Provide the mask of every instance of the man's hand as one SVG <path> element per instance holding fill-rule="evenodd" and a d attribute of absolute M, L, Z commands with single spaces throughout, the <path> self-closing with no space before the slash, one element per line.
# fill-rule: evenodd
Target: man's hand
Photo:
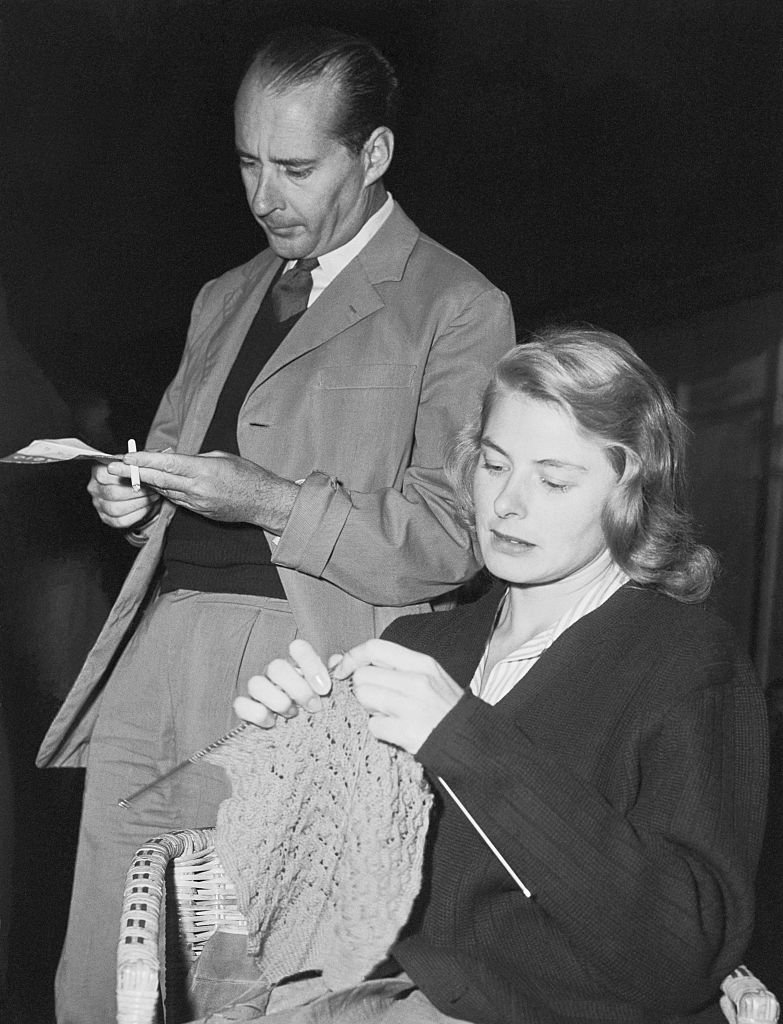
<path fill-rule="evenodd" d="M 298 492 L 298 486 L 237 455 L 216 451 L 193 456 L 170 453 L 140 452 L 123 456 L 123 463 L 138 466 L 142 483 L 173 503 L 211 519 L 227 522 L 246 522 L 278 534 L 284 529 Z"/>
<path fill-rule="evenodd" d="M 268 665 L 264 675 L 254 676 L 248 682 L 248 696 L 237 697 L 233 705 L 237 716 L 256 725 L 266 728 L 274 726 L 278 716 L 290 718 L 298 714 L 300 707 L 312 712 L 320 710 L 321 706 L 320 696 L 328 694 L 331 689 L 331 680 L 327 669 L 310 644 L 302 639 L 295 639 L 289 646 L 290 660 L 276 659 Z"/>
<path fill-rule="evenodd" d="M 428 656 L 385 640 L 373 639 L 352 649 L 339 659 L 331 659 L 333 678 L 342 679 L 352 676 L 354 693 L 359 701 L 370 713 L 369 728 L 376 737 L 415 754 L 433 730 L 462 697 L 463 691 L 435 660 Z"/>
<path fill-rule="evenodd" d="M 140 491 L 132 489 L 127 466 L 118 461 L 105 465 L 98 463 L 93 466 L 87 489 L 92 498 L 92 502 L 101 520 L 109 526 L 119 529 L 129 529 L 148 517 L 161 500 L 160 495 L 148 487 L 142 487 Z"/>

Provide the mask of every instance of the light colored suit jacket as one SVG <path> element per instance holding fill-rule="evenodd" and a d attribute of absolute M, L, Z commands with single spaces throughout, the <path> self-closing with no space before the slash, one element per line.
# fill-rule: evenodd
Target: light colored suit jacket
<path fill-rule="evenodd" d="M 300 632 L 324 655 L 380 634 L 394 616 L 413 610 L 469 578 L 478 567 L 471 537 L 454 523 L 443 465 L 446 444 L 460 426 L 475 413 L 491 367 L 515 342 L 509 299 L 466 262 L 424 236 L 397 206 L 378 232 L 301 317 L 254 382 L 241 409 L 237 433 L 240 454 L 287 479 L 304 481 L 284 533 L 270 542 Z M 204 286 L 195 302 L 182 363 L 158 410 L 145 447 L 198 453 L 225 381 L 259 305 L 281 261 L 269 250 Z M 45 738 L 38 756 L 38 766 L 83 764 L 102 687 L 148 593 L 175 506 L 164 504 L 79 676 Z"/>

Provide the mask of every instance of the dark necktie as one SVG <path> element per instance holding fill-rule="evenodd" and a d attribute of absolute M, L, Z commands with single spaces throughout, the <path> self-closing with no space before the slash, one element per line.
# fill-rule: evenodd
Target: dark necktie
<path fill-rule="evenodd" d="M 318 258 L 304 258 L 297 261 L 295 265 L 281 276 L 273 287 L 271 293 L 272 308 L 277 321 L 283 322 L 307 309 L 308 300 L 312 286 L 312 270 L 319 265 Z"/>

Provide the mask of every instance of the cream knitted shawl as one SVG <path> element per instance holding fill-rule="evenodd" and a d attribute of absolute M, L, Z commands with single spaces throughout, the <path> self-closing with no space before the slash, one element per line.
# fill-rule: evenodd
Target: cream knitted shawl
<path fill-rule="evenodd" d="M 325 984 L 334 990 L 355 985 L 382 960 L 407 919 L 419 888 L 431 797 L 420 766 L 410 755 L 375 739 L 367 729 L 367 714 L 354 698 L 347 683 L 336 683 L 322 710 L 313 714 L 302 711 L 293 719 L 280 719 L 273 729 L 250 728 L 208 757 L 227 769 L 234 793 L 219 808 L 215 849 L 238 893 L 241 909 L 248 922 L 248 950 L 271 985 L 302 970 L 321 970 Z"/>

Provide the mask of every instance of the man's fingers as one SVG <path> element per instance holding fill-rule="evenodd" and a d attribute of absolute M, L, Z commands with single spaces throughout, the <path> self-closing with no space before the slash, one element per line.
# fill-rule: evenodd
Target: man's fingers
<path fill-rule="evenodd" d="M 104 485 L 116 483 L 117 476 L 129 476 L 129 468 L 124 465 L 121 461 L 115 461 L 107 464 L 97 463 L 93 465 L 90 484 Z"/>
<path fill-rule="evenodd" d="M 96 490 L 89 488 L 93 505 L 102 521 L 110 526 L 123 529 L 132 526 L 146 516 L 151 508 L 158 502 L 148 494 L 141 494 L 132 491 L 131 487 L 107 487 Z"/>
<path fill-rule="evenodd" d="M 219 472 L 215 459 L 220 453 L 210 453 L 211 458 L 207 459 L 206 455 L 190 456 L 173 453 L 139 452 L 141 453 L 130 453 L 123 458 L 124 468 L 127 473 L 131 465 L 138 468 L 141 482 L 166 496 L 176 503 L 185 504 L 189 501 L 199 501 L 214 492 L 216 484 L 214 478 Z"/>
<path fill-rule="evenodd" d="M 140 468 L 145 468 L 168 472 L 178 475 L 192 475 L 196 470 L 200 456 L 194 456 L 184 455 L 173 452 L 160 452 L 140 451 L 140 452 L 124 454 L 122 461 L 126 466 L 135 465 Z"/>
<path fill-rule="evenodd" d="M 166 471 L 139 467 L 139 473 L 141 482 L 157 491 L 165 492 L 172 496 L 184 496 L 193 492 L 193 483 L 195 478 L 176 474 Z"/>
<path fill-rule="evenodd" d="M 139 513 L 138 511 L 129 514 L 125 513 L 121 514 L 117 512 L 110 513 L 105 511 L 96 505 L 97 514 L 102 522 L 113 529 L 124 530 L 132 529 L 146 517 L 146 512 Z"/>
<path fill-rule="evenodd" d="M 94 503 L 121 503 L 127 506 L 126 511 L 132 510 L 133 507 L 141 507 L 149 502 L 149 495 L 140 495 L 138 491 L 133 491 L 130 484 L 125 485 L 120 483 L 109 485 L 94 486 L 91 482 L 87 488 L 93 499 Z"/>

